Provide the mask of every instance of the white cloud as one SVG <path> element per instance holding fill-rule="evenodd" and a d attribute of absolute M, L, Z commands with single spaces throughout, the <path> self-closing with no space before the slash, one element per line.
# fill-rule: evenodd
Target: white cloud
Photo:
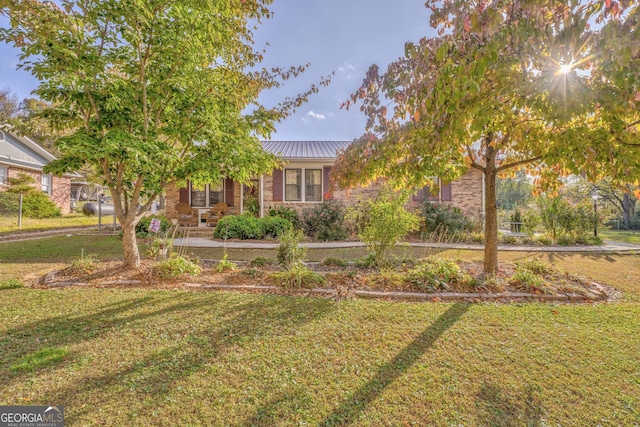
<path fill-rule="evenodd" d="M 344 65 L 338 68 L 338 70 L 342 72 L 346 72 L 355 71 L 356 69 L 356 67 L 349 63 L 345 63 Z"/>
<path fill-rule="evenodd" d="M 307 113 L 307 116 L 309 116 L 318 120 L 323 120 L 327 117 L 323 114 L 317 113 L 312 110 Z"/>

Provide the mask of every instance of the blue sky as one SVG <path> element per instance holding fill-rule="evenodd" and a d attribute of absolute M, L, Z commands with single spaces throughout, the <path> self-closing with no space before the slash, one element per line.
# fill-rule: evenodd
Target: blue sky
<path fill-rule="evenodd" d="M 353 140 L 364 132 L 365 118 L 356 106 L 349 111 L 339 109 L 340 105 L 361 84 L 364 74 L 370 65 L 376 63 L 382 68 L 402 55 L 406 41 L 416 41 L 435 32 L 429 27 L 429 15 L 423 0 L 274 0 L 272 7 L 275 17 L 264 21 L 255 34 L 256 48 L 260 49 L 269 43 L 263 65 L 267 67 L 299 65 L 311 63 L 309 69 L 297 79 L 287 81 L 283 88 L 263 94 L 260 101 L 271 106 L 287 96 L 293 96 L 332 72 L 336 73 L 330 85 L 311 97 L 309 102 L 301 107 L 296 114 L 277 125 L 277 132 L 271 135 L 273 140 Z M 6 44 L 0 43 L 0 87 L 7 86 L 22 99 L 28 96 L 38 83 L 29 73 L 16 69 L 19 51 Z M 0 26 L 7 25 L 7 19 L 0 16 Z"/>

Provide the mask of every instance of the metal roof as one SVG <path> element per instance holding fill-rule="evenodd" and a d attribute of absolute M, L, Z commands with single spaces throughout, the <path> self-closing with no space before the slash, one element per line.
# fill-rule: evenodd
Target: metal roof
<path fill-rule="evenodd" d="M 337 156 L 337 152 L 344 149 L 351 144 L 349 141 L 263 141 L 263 147 L 265 151 L 275 154 L 284 159 L 335 159 Z"/>

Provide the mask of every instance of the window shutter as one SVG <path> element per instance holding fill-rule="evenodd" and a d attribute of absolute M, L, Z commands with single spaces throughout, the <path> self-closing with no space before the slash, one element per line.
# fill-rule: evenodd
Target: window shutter
<path fill-rule="evenodd" d="M 413 201 L 418 202 L 423 200 L 424 198 L 424 193 L 425 189 L 428 191 L 428 187 L 424 187 L 424 188 L 420 189 L 415 193 L 413 195 Z"/>
<path fill-rule="evenodd" d="M 231 207 L 234 206 L 234 184 L 233 180 L 229 179 L 225 179 L 224 181 L 225 199 L 226 204 Z"/>
<path fill-rule="evenodd" d="M 331 184 L 330 179 L 330 175 L 332 170 L 332 166 L 323 166 L 323 200 L 332 200 L 333 198 L 333 188 L 330 187 Z"/>
<path fill-rule="evenodd" d="M 449 184 L 442 184 L 441 191 L 441 195 L 442 201 L 451 201 L 452 199 L 452 192 L 451 183 L 447 183 Z"/>
<path fill-rule="evenodd" d="M 189 203 L 189 192 L 188 188 L 180 188 L 179 191 L 179 202 L 184 203 Z"/>
<path fill-rule="evenodd" d="M 274 169 L 272 177 L 273 183 L 273 201 L 277 201 L 279 202 L 283 201 L 283 171 L 280 169 Z"/>

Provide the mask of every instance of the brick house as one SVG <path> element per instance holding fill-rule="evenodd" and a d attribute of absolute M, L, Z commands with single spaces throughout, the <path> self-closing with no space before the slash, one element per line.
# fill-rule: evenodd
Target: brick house
<path fill-rule="evenodd" d="M 70 210 L 71 196 L 71 175 L 55 176 L 43 173 L 44 166 L 57 158 L 27 137 L 4 131 L 0 131 L 0 192 L 7 188 L 9 178 L 15 178 L 20 173 L 24 173 L 33 177 L 36 181 L 38 188 L 49 195 L 51 199 L 60 209 L 63 214 L 68 214 Z"/>
<path fill-rule="evenodd" d="M 168 187 L 166 197 L 167 216 L 172 217 L 176 215 L 174 207 L 178 202 L 188 203 L 201 212 L 201 225 L 205 225 L 204 218 L 207 212 L 214 204 L 223 201 L 229 205 L 228 213 L 239 214 L 248 210 L 250 204 L 255 210 L 256 202 L 258 216 L 264 216 L 270 207 L 281 205 L 295 208 L 300 210 L 321 202 L 328 195 L 330 174 L 338 152 L 350 144 L 345 141 L 263 141 L 263 149 L 277 155 L 286 162 L 282 170 L 276 170 L 270 175 L 255 177 L 248 186 L 224 179 L 217 183 L 208 184 L 203 188 L 196 188 L 189 185 L 185 188 Z M 483 211 L 483 197 L 484 191 L 483 176 L 480 171 L 473 169 L 459 179 L 449 183 L 438 182 L 438 194 L 433 194 L 426 188 L 417 190 L 407 205 L 408 209 L 417 208 L 425 197 L 436 203 L 445 203 L 459 208 L 468 216 L 479 218 Z M 331 197 L 342 202 L 347 206 L 357 204 L 360 200 L 375 196 L 381 188 L 376 185 L 348 190 L 335 189 Z"/>

